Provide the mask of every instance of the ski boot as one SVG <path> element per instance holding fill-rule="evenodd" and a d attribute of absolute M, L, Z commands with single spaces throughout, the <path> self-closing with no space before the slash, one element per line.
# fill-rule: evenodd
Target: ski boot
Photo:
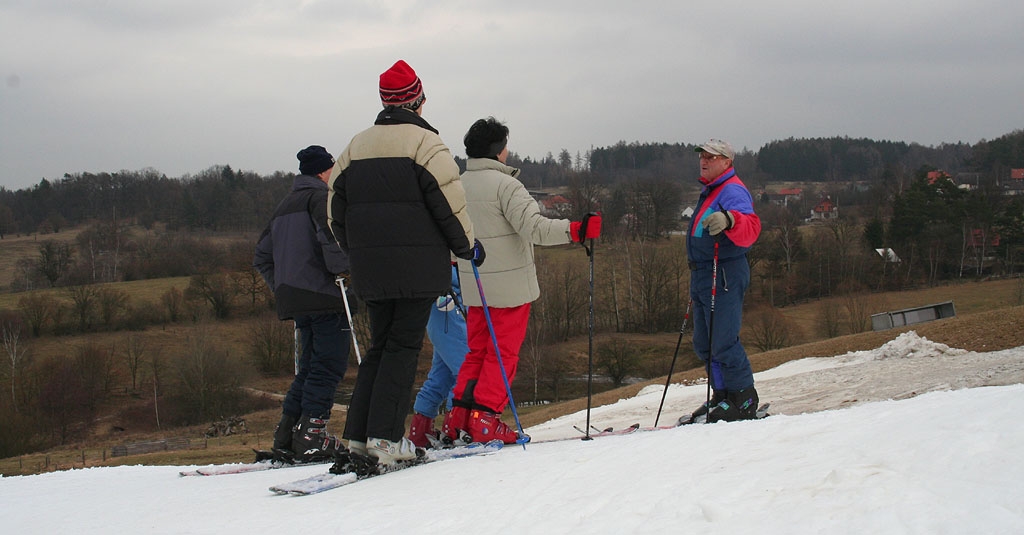
<path fill-rule="evenodd" d="M 304 463 L 313 462 L 325 462 L 330 460 L 341 451 L 345 451 L 345 447 L 339 438 L 328 433 L 326 428 L 329 420 L 321 418 L 303 417 L 297 425 L 292 437 L 291 449 L 295 461 Z"/>
<path fill-rule="evenodd" d="M 726 398 L 710 409 L 707 415 L 707 422 L 712 423 L 720 421 L 733 421 L 755 419 L 759 401 L 756 389 L 752 386 L 748 388 L 740 391 L 731 391 L 727 393 Z"/>

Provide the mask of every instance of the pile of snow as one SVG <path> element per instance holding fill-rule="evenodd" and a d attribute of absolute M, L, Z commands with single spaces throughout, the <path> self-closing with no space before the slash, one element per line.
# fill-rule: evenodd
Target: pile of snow
<path fill-rule="evenodd" d="M 986 354 L 952 349 L 908 333 L 876 350 L 789 363 L 756 376 L 761 399 L 772 402 L 773 416 L 763 421 L 693 426 L 585 441 L 571 440 L 507 447 L 497 454 L 435 463 L 308 497 L 279 497 L 266 490 L 273 484 L 312 475 L 326 468 L 321 466 L 212 477 L 177 477 L 185 467 L 132 467 L 98 468 L 0 479 L 0 517 L 7 533 L 280 533 L 313 529 L 330 533 L 437 533 L 478 530 L 494 533 L 602 533 L 677 532 L 782 534 L 837 531 L 844 533 L 1024 533 L 1024 502 L 1014 490 L 1024 478 L 1024 427 L 1015 423 L 1024 408 L 1024 347 Z M 590 422 L 599 427 L 653 424 L 663 388 L 653 386 L 633 398 L 591 410 Z M 667 393 L 661 424 L 671 422 L 704 400 L 705 386 L 672 386 Z M 528 429 L 536 440 L 577 436 L 588 419 L 583 411 Z"/>

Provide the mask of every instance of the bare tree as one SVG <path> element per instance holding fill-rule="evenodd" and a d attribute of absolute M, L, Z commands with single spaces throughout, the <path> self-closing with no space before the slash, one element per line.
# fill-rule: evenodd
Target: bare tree
<path fill-rule="evenodd" d="M 821 301 L 819 308 L 820 309 L 819 318 L 819 324 L 821 331 L 826 337 L 831 338 L 839 336 L 842 322 L 840 305 L 835 300 L 829 300 Z"/>
<path fill-rule="evenodd" d="M 850 333 L 853 334 L 864 332 L 870 328 L 870 305 L 866 296 L 861 292 L 850 292 L 845 295 L 844 303 L 847 313 L 848 325 Z"/>
<path fill-rule="evenodd" d="M 22 314 L 29 326 L 34 337 L 39 337 L 48 323 L 54 320 L 60 305 L 56 299 L 50 295 L 36 292 L 24 296 L 19 298 L 18 305 L 22 312 Z"/>
<path fill-rule="evenodd" d="M 139 375 L 146 350 L 146 341 L 140 334 L 132 333 L 126 336 L 124 341 L 125 353 L 125 358 L 131 379 L 132 385 L 132 392 L 137 391 Z"/>
<path fill-rule="evenodd" d="M 667 326 L 661 323 L 672 318 L 671 312 L 679 303 L 678 269 L 680 261 L 681 249 L 667 252 L 649 243 L 638 248 L 635 285 L 638 289 L 637 295 L 640 314 L 638 327 L 645 332 L 652 333 Z"/>
<path fill-rule="evenodd" d="M 544 342 L 545 317 L 547 313 L 544 300 L 539 300 L 531 306 L 529 322 L 519 360 L 523 364 L 520 376 L 526 375 L 530 378 L 532 387 L 532 399 L 534 403 L 539 401 L 539 389 L 541 380 L 542 362 L 544 350 L 543 346 Z"/>
<path fill-rule="evenodd" d="M 750 329 L 753 339 L 753 343 L 761 352 L 790 346 L 793 337 L 791 331 L 793 327 L 778 310 L 772 307 L 762 307 L 751 315 L 753 320 L 750 324 Z"/>
<path fill-rule="evenodd" d="M 566 340 L 575 333 L 574 327 L 578 322 L 588 301 L 587 279 L 583 276 L 582 271 L 573 262 L 559 262 L 554 269 L 554 286 L 548 294 L 552 297 L 554 302 L 560 304 L 562 313 L 558 319 L 562 319 L 561 332 L 561 340 Z"/>
<path fill-rule="evenodd" d="M 228 276 L 222 273 L 193 275 L 189 285 L 185 291 L 186 295 L 205 301 L 210 307 L 213 314 L 217 319 L 226 319 L 230 314 L 233 299 L 235 292 Z"/>
<path fill-rule="evenodd" d="M 27 360 L 27 345 L 21 342 L 22 327 L 14 321 L 5 319 L 0 324 L 0 335 L 2 335 L 2 340 L 4 352 L 7 356 L 10 371 L 11 393 L 12 406 L 16 413 L 18 408 L 17 397 L 17 380 L 21 370 L 24 366 Z"/>
<path fill-rule="evenodd" d="M 243 396 L 239 388 L 243 375 L 242 370 L 230 357 L 227 351 L 219 347 L 213 342 L 211 334 L 206 329 L 201 329 L 186 338 L 185 346 L 176 360 L 177 366 L 177 389 L 175 398 L 182 417 L 185 423 L 192 424 L 230 415 L 238 410 Z"/>
<path fill-rule="evenodd" d="M 39 258 L 37 264 L 37 268 L 42 275 L 46 278 L 51 287 L 56 286 L 57 281 L 66 275 L 72 263 L 72 250 L 70 244 L 63 242 L 59 242 L 52 240 L 46 240 L 41 243 L 39 247 Z"/>
<path fill-rule="evenodd" d="M 153 397 L 156 428 L 161 429 L 159 406 L 159 400 L 162 389 L 161 387 L 165 369 L 165 361 L 157 351 L 150 360 L 150 372 L 152 380 L 153 393 Z"/>
<path fill-rule="evenodd" d="M 166 313 L 166 318 L 168 322 L 175 323 L 180 319 L 183 313 L 184 305 L 184 296 L 181 290 L 175 287 L 171 287 L 165 292 L 161 296 L 160 300 Z"/>
<path fill-rule="evenodd" d="M 97 287 L 90 285 L 69 286 L 66 291 L 72 301 L 72 310 L 78 321 L 78 327 L 81 332 L 87 332 L 92 324 L 94 310 L 98 299 L 98 292 Z"/>
<path fill-rule="evenodd" d="M 635 344 L 623 339 L 616 338 L 598 346 L 595 364 L 609 376 L 616 388 L 622 386 L 625 380 L 629 375 L 634 374 L 639 370 L 642 359 L 642 353 Z"/>
<path fill-rule="evenodd" d="M 293 330 L 290 322 L 282 322 L 273 314 L 268 313 L 252 321 L 250 329 L 251 349 L 251 354 L 257 369 L 262 373 L 270 375 L 277 375 L 293 371 L 294 364 L 293 353 Z"/>
<path fill-rule="evenodd" d="M 124 310 L 128 304 L 129 298 L 127 293 L 116 288 L 104 286 L 99 288 L 96 292 L 96 298 L 99 308 L 100 318 L 104 326 L 108 329 L 114 329 L 118 314 Z"/>
<path fill-rule="evenodd" d="M 269 290 L 260 273 L 254 268 L 250 266 L 246 269 L 230 273 L 230 278 L 237 294 L 245 296 L 249 302 L 250 308 L 250 314 L 254 315 L 258 314 L 260 299 L 266 300 L 269 294 Z"/>

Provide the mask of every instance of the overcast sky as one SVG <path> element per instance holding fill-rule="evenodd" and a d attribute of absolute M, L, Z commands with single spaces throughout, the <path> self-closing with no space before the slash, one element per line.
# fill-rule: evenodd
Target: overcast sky
<path fill-rule="evenodd" d="M 794 137 L 847 136 L 934 144 L 991 139 L 1024 127 L 1024 4 L 1018 0 L 929 0 L 830 2 L 806 0 L 689 2 L 685 1 L 498 1 L 216 0 L 0 0 L 0 185 L 14 190 L 73 173 L 154 168 L 174 178 L 220 164 L 263 174 L 297 169 L 296 151 L 318 143 L 337 155 L 353 135 L 370 125 L 380 108 L 377 77 L 397 59 L 405 59 L 421 76 L 427 97 L 424 114 L 456 155 L 465 156 L 461 139 L 472 121 L 492 114 L 510 126 L 510 150 L 536 159 L 568 149 L 573 155 L 622 141 L 696 143 L 715 136 L 755 151 L 772 140 Z"/>

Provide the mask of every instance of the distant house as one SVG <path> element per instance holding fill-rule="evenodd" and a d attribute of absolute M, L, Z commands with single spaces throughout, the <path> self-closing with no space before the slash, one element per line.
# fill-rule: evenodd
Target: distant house
<path fill-rule="evenodd" d="M 838 218 L 839 214 L 837 205 L 831 201 L 830 197 L 826 196 L 811 210 L 810 220 L 815 221 L 825 221 Z"/>
<path fill-rule="evenodd" d="M 1015 196 L 1024 195 L 1024 181 L 1011 181 L 1003 185 L 1005 195 Z"/>
<path fill-rule="evenodd" d="M 1015 169 L 1011 169 L 1010 176 L 1010 180 L 1003 185 L 1004 189 L 1004 194 L 1013 196 L 1024 195 L 1024 168 L 1019 168 Z"/>
<path fill-rule="evenodd" d="M 996 261 L 996 253 L 1001 241 L 1001 238 L 998 232 L 990 232 L 986 233 L 983 229 L 973 229 L 967 237 L 965 244 L 968 252 L 964 262 L 964 266 L 973 269 L 978 269 L 979 273 L 986 269 L 992 268 Z"/>
<path fill-rule="evenodd" d="M 784 188 L 776 192 L 766 192 L 764 193 L 769 203 L 781 206 L 787 206 L 791 202 L 802 200 L 802 188 Z"/>
<path fill-rule="evenodd" d="M 957 174 L 956 181 L 959 189 L 971 191 L 977 189 L 981 178 L 981 173 L 975 172 L 962 172 Z"/>
<path fill-rule="evenodd" d="M 549 195 L 537 200 L 541 208 L 542 215 L 549 217 L 560 217 L 561 215 L 571 213 L 572 203 L 565 197 L 557 195 Z"/>
<path fill-rule="evenodd" d="M 694 207 L 686 207 L 681 211 L 680 216 L 680 220 L 688 220 L 692 218 L 694 213 Z"/>
<path fill-rule="evenodd" d="M 928 172 L 926 177 L 928 185 L 932 185 L 941 180 L 946 180 L 952 182 L 952 178 L 949 174 L 944 171 L 939 170 Z"/>

